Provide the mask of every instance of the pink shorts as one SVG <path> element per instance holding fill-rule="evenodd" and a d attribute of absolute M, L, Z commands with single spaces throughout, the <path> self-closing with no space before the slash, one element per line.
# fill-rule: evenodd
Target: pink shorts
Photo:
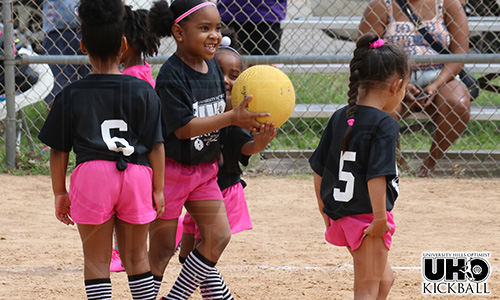
<path fill-rule="evenodd" d="M 361 214 L 343 217 L 337 220 L 330 219 L 330 226 L 325 233 L 325 238 L 327 242 L 337 246 L 346 246 L 351 248 L 351 250 L 356 250 L 361 244 L 365 236 L 364 231 L 371 223 L 373 219 L 373 213 L 368 213 L 364 214 Z M 395 231 L 395 225 L 392 211 L 387 211 L 387 220 L 391 230 L 383 235 L 383 239 L 387 249 L 390 249 L 392 241 L 392 237 Z"/>
<path fill-rule="evenodd" d="M 241 183 L 237 183 L 221 191 L 223 196 L 228 219 L 232 234 L 235 234 L 239 232 L 253 228 L 245 198 L 243 187 Z M 199 239 L 201 237 L 197 229 L 196 224 L 189 214 L 187 212 L 183 222 L 183 232 L 189 234 L 195 234 L 195 238 Z"/>
<path fill-rule="evenodd" d="M 191 166 L 181 164 L 171 159 L 165 158 L 165 183 L 164 187 L 165 207 L 165 213 L 159 218 L 164 219 L 177 219 L 181 214 L 185 201 L 222 200 L 224 199 L 217 183 L 218 166 L 217 161 Z"/>
<path fill-rule="evenodd" d="M 187 211 L 183 218 L 182 229 L 183 230 L 183 234 L 194 234 L 198 233 L 197 235 L 199 236 L 198 229 L 197 231 L 197 226 L 195 222 L 192 218 L 188 212 Z M 196 235 L 195 238 L 197 238 Z"/>
<path fill-rule="evenodd" d="M 128 163 L 125 171 L 117 171 L 116 162 L 100 160 L 93 160 L 78 165 L 72 173 L 69 196 L 71 202 L 70 215 L 75 222 L 81 224 L 98 225 L 108 221 L 115 213 L 119 219 L 132 224 L 147 224 L 154 220 L 157 214 L 153 207 L 152 192 L 152 178 L 153 172 L 151 168 L 146 166 Z"/>

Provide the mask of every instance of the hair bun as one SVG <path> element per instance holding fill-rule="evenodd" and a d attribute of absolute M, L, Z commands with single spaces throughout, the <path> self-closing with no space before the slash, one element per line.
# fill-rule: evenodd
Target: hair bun
<path fill-rule="evenodd" d="M 231 38 L 227 36 L 224 36 L 221 41 L 220 46 L 227 47 L 229 47 L 231 44 Z"/>
<path fill-rule="evenodd" d="M 122 21 L 125 14 L 124 6 L 122 0 L 90 1 L 92 0 L 82 0 L 78 7 L 78 15 L 82 21 L 82 23 L 86 23 L 88 25 L 101 25 L 106 24 L 117 23 Z"/>

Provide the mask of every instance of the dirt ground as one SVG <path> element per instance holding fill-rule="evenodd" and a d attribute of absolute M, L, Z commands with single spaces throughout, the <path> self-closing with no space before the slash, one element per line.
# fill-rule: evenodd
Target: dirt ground
<path fill-rule="evenodd" d="M 427 179 L 401 178 L 401 194 L 394 211 L 397 228 L 389 258 L 394 270 L 396 280 L 390 294 L 390 299 L 500 299 L 500 196 L 499 179 Z M 246 192 L 254 229 L 234 235 L 218 266 L 236 299 L 352 299 L 352 283 L 353 271 L 351 259 L 346 249 L 327 244 L 323 238 L 324 226 L 316 207 L 311 176 L 297 177 L 247 177 L 248 186 Z M 0 299 L 85 299 L 83 280 L 81 245 L 76 227 L 62 225 L 53 215 L 53 201 L 49 176 L 15 176 L 0 174 Z M 421 260 L 423 252 L 490 252 L 491 275 L 487 282 L 490 295 L 453 295 L 439 296 L 422 294 Z M 112 273 L 113 299 L 131 299 L 125 273 Z M 180 269 L 176 256 L 166 270 L 160 295 L 167 294 Z M 198 294 L 192 299 L 202 299 Z"/>

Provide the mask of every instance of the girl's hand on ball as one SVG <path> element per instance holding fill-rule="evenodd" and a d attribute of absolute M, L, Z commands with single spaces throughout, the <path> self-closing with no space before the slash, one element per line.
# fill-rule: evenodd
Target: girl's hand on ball
<path fill-rule="evenodd" d="M 274 123 L 265 122 L 267 123 L 261 125 L 258 131 L 255 127 L 253 130 L 254 143 L 256 148 L 258 151 L 256 152 L 260 152 L 265 149 L 266 146 L 276 137 L 277 133 L 276 129 L 274 127 Z"/>
<path fill-rule="evenodd" d="M 254 113 L 250 112 L 247 108 L 248 103 L 253 99 L 252 95 L 249 95 L 239 104 L 229 112 L 232 113 L 231 120 L 231 124 L 251 131 L 255 128 L 260 128 L 261 124 L 255 119 L 257 118 L 270 116 L 270 113 Z"/>

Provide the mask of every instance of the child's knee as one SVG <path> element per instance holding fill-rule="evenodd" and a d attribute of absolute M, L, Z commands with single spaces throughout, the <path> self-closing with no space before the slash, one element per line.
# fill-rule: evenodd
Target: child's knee
<path fill-rule="evenodd" d="M 161 262 L 166 262 L 168 263 L 175 252 L 175 248 L 174 244 L 165 242 L 156 241 L 155 243 L 150 243 L 150 249 L 149 253 L 150 259 L 157 260 Z"/>
<path fill-rule="evenodd" d="M 385 272 L 383 278 L 382 276 L 381 285 L 387 289 L 390 289 L 394 283 L 395 279 L 394 274 L 392 270 L 390 270 Z"/>
<path fill-rule="evenodd" d="M 220 230 L 216 230 L 212 235 L 212 241 L 220 248 L 224 248 L 229 244 L 231 237 L 231 231 L 229 227 L 225 228 L 221 228 Z"/>
<path fill-rule="evenodd" d="M 219 239 L 219 240 L 224 246 L 224 247 L 228 245 L 230 241 L 231 237 L 231 231 L 230 229 L 222 233 Z"/>

